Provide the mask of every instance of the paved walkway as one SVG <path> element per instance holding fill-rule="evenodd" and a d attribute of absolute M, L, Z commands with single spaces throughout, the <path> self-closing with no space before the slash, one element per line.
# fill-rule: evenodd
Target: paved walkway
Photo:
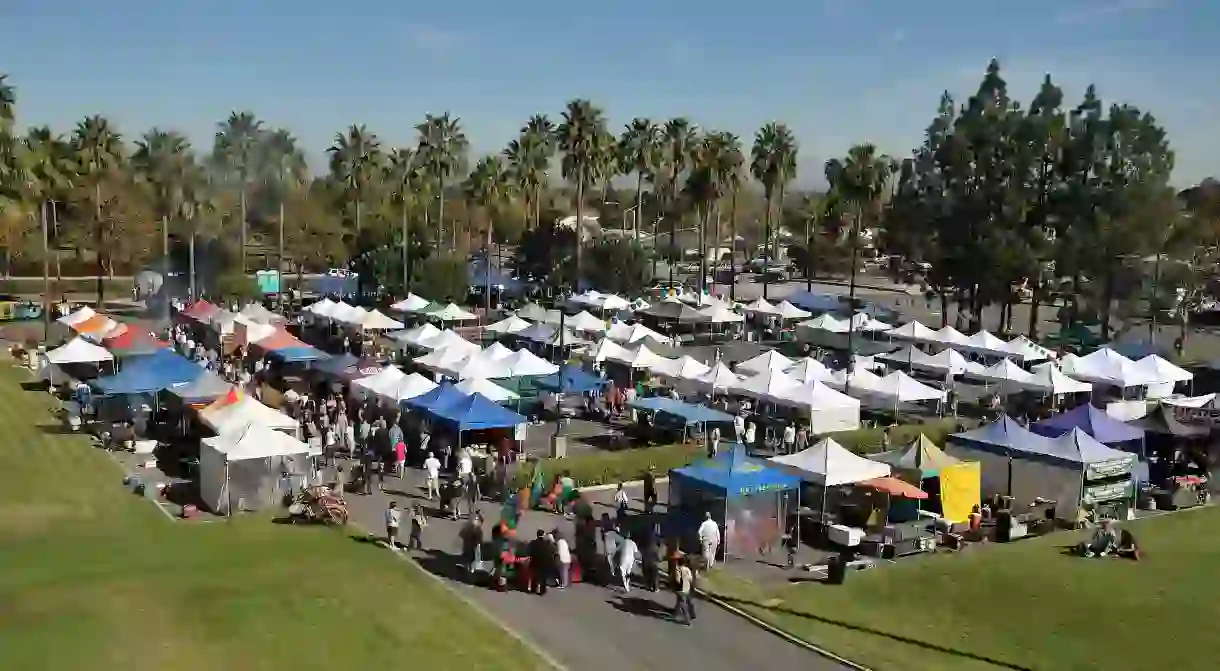
<path fill-rule="evenodd" d="M 501 593 L 462 582 L 455 555 L 461 551 L 457 537 L 458 523 L 432 516 L 423 537 L 426 551 L 411 553 L 426 569 L 449 579 L 452 585 L 473 601 L 542 648 L 573 671 L 620 671 L 624 669 L 658 669 L 695 668 L 701 671 L 738 671 L 742 669 L 781 668 L 807 671 L 842 670 L 842 666 L 757 627 L 706 601 L 697 603 L 698 618 L 690 628 L 671 621 L 669 614 L 674 598 L 665 590 L 654 594 L 638 588 L 628 594 L 589 584 L 577 584 L 565 590 L 550 590 L 544 598 L 518 591 Z M 379 535 L 383 527 L 384 511 L 391 499 L 402 505 L 419 504 L 432 508 L 423 495 L 422 478 L 417 471 L 409 471 L 405 481 L 387 478 L 384 492 L 365 496 L 348 494 L 349 510 L 355 523 Z M 557 516 L 532 511 L 520 522 L 519 531 L 531 538 L 538 528 L 570 530 L 570 524 Z M 489 526 L 499 519 L 499 504 L 485 501 L 479 505 Z"/>

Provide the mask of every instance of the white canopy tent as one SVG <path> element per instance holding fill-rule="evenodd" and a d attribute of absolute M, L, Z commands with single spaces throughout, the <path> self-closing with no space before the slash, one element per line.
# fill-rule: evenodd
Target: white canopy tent
<path fill-rule="evenodd" d="M 804 319 L 810 317 L 812 313 L 802 309 L 794 305 L 785 299 L 775 307 L 777 313 L 782 319 L 787 320 Z"/>
<path fill-rule="evenodd" d="M 1052 362 L 1048 362 L 1033 367 L 1033 373 L 1035 389 L 1049 394 L 1056 395 L 1075 393 L 1091 393 L 1093 388 L 1092 383 L 1074 379 L 1061 371 L 1058 365 Z"/>
<path fill-rule="evenodd" d="M 922 342 L 937 342 L 937 332 L 925 326 L 917 321 L 911 321 L 906 324 L 892 329 L 886 332 L 888 336 L 895 339 L 910 340 Z"/>
<path fill-rule="evenodd" d="M 822 382 L 816 380 L 781 392 L 774 402 L 784 405 L 795 407 L 808 414 L 810 430 L 815 434 L 820 434 L 858 429 L 860 425 L 860 412 L 861 404 L 859 400 L 831 388 Z"/>
<path fill-rule="evenodd" d="M 711 370 L 710 366 L 687 355 L 683 355 L 679 358 L 672 359 L 662 358 L 656 363 L 650 367 L 651 372 L 673 379 L 694 380 L 705 374 Z"/>
<path fill-rule="evenodd" d="M 940 329 L 934 332 L 932 340 L 946 346 L 967 346 L 969 338 L 949 324 Z"/>
<path fill-rule="evenodd" d="M 603 310 L 614 311 L 619 311 L 631 309 L 632 303 L 626 299 L 614 294 L 604 294 L 598 304 L 594 306 Z"/>
<path fill-rule="evenodd" d="M 481 355 L 490 359 L 505 359 L 515 354 L 515 351 L 496 341 L 482 351 Z"/>
<path fill-rule="evenodd" d="M 300 440 L 262 424 L 249 424 L 234 431 L 229 431 L 201 441 L 199 468 L 200 493 L 206 507 L 219 514 L 228 514 L 234 506 L 244 509 L 255 509 L 276 504 L 294 488 L 282 474 L 289 473 L 306 483 L 312 470 L 309 446 Z"/>
<path fill-rule="evenodd" d="M 257 323 L 268 324 L 287 321 L 285 317 L 268 309 L 259 303 L 252 302 L 244 306 L 238 314 Z"/>
<path fill-rule="evenodd" d="M 839 320 L 829 313 L 825 313 L 815 318 L 798 324 L 798 329 L 804 329 L 817 330 L 839 334 L 847 333 L 851 327 L 847 320 Z"/>
<path fill-rule="evenodd" d="M 728 390 L 739 382 L 741 378 L 734 373 L 726 366 L 718 361 L 712 368 L 701 376 L 693 380 L 696 386 L 712 393 L 720 391 Z"/>
<path fill-rule="evenodd" d="M 782 371 L 792 366 L 796 362 L 774 350 L 768 350 L 757 356 L 736 365 L 736 372 L 747 375 L 760 373 L 768 371 Z"/>
<path fill-rule="evenodd" d="M 404 324 L 387 316 L 378 310 L 374 309 L 366 314 L 361 321 L 360 325 L 364 330 L 383 331 L 403 329 Z"/>
<path fill-rule="evenodd" d="M 1141 386 L 1158 382 L 1153 372 L 1137 366 L 1135 362 L 1109 348 L 1102 348 L 1086 356 L 1078 357 L 1064 363 L 1064 372 L 1077 379 L 1119 387 Z"/>
<path fill-rule="evenodd" d="M 438 333 L 433 337 L 420 340 L 418 347 L 431 351 L 450 349 L 459 350 L 469 354 L 480 350 L 479 346 L 468 341 L 463 338 L 454 331 L 447 329 Z"/>
<path fill-rule="evenodd" d="M 85 306 L 69 314 L 59 317 L 56 321 L 59 323 L 70 327 L 94 317 L 97 314 L 91 307 Z"/>
<path fill-rule="evenodd" d="M 731 393 L 752 398 L 763 401 L 776 402 L 784 399 L 787 392 L 794 390 L 800 386 L 798 382 L 779 370 L 768 370 L 743 379 L 728 389 Z"/>
<path fill-rule="evenodd" d="M 1024 335 L 1019 335 L 1006 343 L 1005 350 L 1018 360 L 1024 362 L 1051 360 L 1056 358 L 1055 352 L 1034 342 Z"/>
<path fill-rule="evenodd" d="M 1037 376 L 1021 368 L 1010 359 L 1005 358 L 979 372 L 970 373 L 974 377 L 983 380 L 989 384 L 997 386 L 1000 394 L 1005 395 L 1021 391 L 1027 391 L 1031 390 L 1040 391 L 1044 389 Z"/>
<path fill-rule="evenodd" d="M 672 339 L 641 324 L 630 324 L 623 322 L 612 323 L 605 336 L 612 340 L 630 345 L 645 340 L 650 339 L 658 343 L 667 345 L 672 343 Z"/>
<path fill-rule="evenodd" d="M 772 457 L 769 461 L 781 465 L 787 471 L 813 484 L 829 487 L 853 484 L 891 475 L 891 467 L 887 464 L 857 456 L 830 438 L 825 438 L 813 446 L 794 454 Z"/>
<path fill-rule="evenodd" d="M 895 371 L 881 378 L 876 388 L 877 392 L 894 398 L 900 403 L 926 401 L 930 400 L 943 401 L 947 392 L 926 385 L 912 378 L 902 371 Z"/>
<path fill-rule="evenodd" d="M 588 312 L 583 310 L 564 320 L 564 326 L 573 330 L 600 334 L 605 332 L 607 328 L 605 321 L 596 317 Z"/>
<path fill-rule="evenodd" d="M 1194 375 L 1155 354 L 1150 354 L 1136 362 L 1136 367 L 1142 371 L 1147 373 L 1157 381 L 1148 385 L 1146 397 L 1154 399 L 1164 398 L 1173 395 L 1175 386 L 1179 383 L 1193 380 Z"/>
<path fill-rule="evenodd" d="M 411 313 L 418 312 L 423 310 L 433 303 L 413 293 L 409 293 L 406 298 L 393 304 L 390 309 L 398 312 Z"/>
<path fill-rule="evenodd" d="M 957 376 L 966 373 L 981 373 L 985 368 L 980 364 L 969 361 L 954 349 L 947 348 L 937 353 L 924 357 L 922 361 L 916 363 L 913 367 L 945 375 Z"/>
<path fill-rule="evenodd" d="M 988 331 L 982 330 L 967 337 L 962 349 L 982 355 L 993 357 L 1011 357 L 1013 353 L 1009 348 L 1009 343 L 1002 340 Z"/>
<path fill-rule="evenodd" d="M 363 394 L 370 395 L 379 395 L 379 392 L 407 376 L 398 366 L 388 365 L 372 375 L 354 380 L 351 384 L 351 392 L 355 395 Z"/>
<path fill-rule="evenodd" d="M 484 328 L 484 330 L 495 334 L 502 335 L 517 334 L 529 328 L 531 323 L 514 315 L 511 315 Z"/>
<path fill-rule="evenodd" d="M 110 352 L 103 347 L 92 343 L 80 336 L 76 336 L 65 344 L 46 353 L 46 358 L 49 363 L 57 365 L 80 363 L 99 363 L 105 361 L 112 361 L 114 357 Z"/>
<path fill-rule="evenodd" d="M 624 350 L 625 356 L 614 356 L 608 357 L 609 360 L 624 364 L 637 369 L 648 369 L 660 362 L 663 358 L 653 352 L 645 345 L 641 345 L 635 350 Z"/>
<path fill-rule="evenodd" d="M 502 359 L 510 373 L 510 377 L 541 376 L 553 374 L 559 371 L 559 366 L 537 356 L 528 350 L 522 349 Z"/>
<path fill-rule="evenodd" d="M 512 377 L 512 372 L 504 358 L 497 359 L 482 352 L 478 352 L 438 369 L 441 373 L 458 380 L 474 379 L 503 378 Z"/>
<path fill-rule="evenodd" d="M 454 386 L 459 391 L 468 395 L 479 394 L 497 403 L 521 399 L 519 395 L 514 392 L 483 378 L 469 378 Z"/>
<path fill-rule="evenodd" d="M 462 308 L 454 303 L 451 302 L 439 309 L 426 311 L 422 314 L 443 322 L 456 322 L 476 320 L 478 316 Z"/>
<path fill-rule="evenodd" d="M 699 310 L 700 314 L 708 318 L 710 322 L 714 324 L 735 323 L 741 323 L 745 321 L 745 316 L 734 311 L 727 306 L 722 304 L 717 304 L 705 307 Z"/>
<path fill-rule="evenodd" d="M 200 411 L 199 416 L 202 423 L 219 435 L 242 431 L 250 425 L 257 425 L 279 432 L 284 432 L 294 436 L 298 428 L 298 422 L 284 413 L 269 407 L 249 396 L 241 395 L 236 402 L 229 403 L 224 399 L 212 404 Z"/>
<path fill-rule="evenodd" d="M 853 330 L 863 332 L 884 332 L 892 330 L 893 326 L 889 324 L 876 319 L 863 312 L 854 314 L 850 321 Z"/>
<path fill-rule="evenodd" d="M 426 323 L 422 325 L 394 335 L 393 338 L 401 344 L 414 347 L 422 347 L 424 343 L 429 341 L 440 335 L 442 331 L 430 323 Z"/>
<path fill-rule="evenodd" d="M 603 338 L 593 347 L 586 351 L 585 357 L 596 363 L 601 363 L 608 359 L 620 361 L 630 356 L 629 351 L 614 341 L 608 338 Z"/>
<path fill-rule="evenodd" d="M 304 311 L 309 312 L 316 316 L 329 318 L 333 312 L 338 303 L 327 298 L 322 299 L 304 308 Z"/>
<path fill-rule="evenodd" d="M 744 311 L 748 313 L 774 315 L 779 316 L 779 308 L 761 297 L 745 306 Z"/>
<path fill-rule="evenodd" d="M 791 367 L 787 368 L 784 372 L 801 384 L 806 384 L 815 381 L 820 381 L 824 382 L 832 379 L 834 373 L 830 369 L 816 359 L 811 357 L 806 357 L 796 361 Z"/>
<path fill-rule="evenodd" d="M 548 323 L 538 322 L 530 325 L 514 334 L 518 337 L 535 342 L 546 342 L 557 333 L 557 327 Z"/>

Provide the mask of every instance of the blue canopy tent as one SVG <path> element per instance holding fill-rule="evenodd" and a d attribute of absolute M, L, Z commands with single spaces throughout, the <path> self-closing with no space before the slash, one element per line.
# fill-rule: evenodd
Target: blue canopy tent
<path fill-rule="evenodd" d="M 682 519 L 672 520 L 676 528 L 688 528 L 701 522 L 704 513 L 710 513 L 724 533 L 722 547 L 726 556 L 733 547 L 755 548 L 761 547 L 783 535 L 785 518 L 790 511 L 786 505 L 787 492 L 799 491 L 801 479 L 776 468 L 764 460 L 747 456 L 745 447 L 738 443 L 728 452 L 715 458 L 673 470 L 669 474 L 669 496 L 671 516 L 682 516 L 689 524 L 682 524 Z"/>
<path fill-rule="evenodd" d="M 92 384 L 102 395 L 109 396 L 127 394 L 152 394 L 169 388 L 174 385 L 190 382 L 204 374 L 204 369 L 198 365 L 170 350 L 165 349 L 150 355 L 129 360 L 118 374 L 93 380 Z"/>
<path fill-rule="evenodd" d="M 307 363 L 329 359 L 330 355 L 322 351 L 312 347 L 307 346 L 305 347 L 291 347 L 269 351 L 267 355 L 271 358 L 276 359 L 284 363 Z"/>
<path fill-rule="evenodd" d="M 193 405 L 210 403 L 216 399 L 226 394 L 233 388 L 233 384 L 212 372 L 204 371 L 202 375 L 189 382 L 171 385 L 166 391 L 170 395 L 174 396 L 184 405 Z"/>
<path fill-rule="evenodd" d="M 468 396 L 459 391 L 450 383 L 442 383 L 427 393 L 408 399 L 400 401 L 400 405 L 405 409 L 432 413 L 442 407 L 459 402 Z"/>
<path fill-rule="evenodd" d="M 535 383 L 537 387 L 551 391 L 562 393 L 586 393 L 599 390 L 605 387 L 608 383 L 608 379 L 594 375 L 574 366 L 563 366 L 559 372 L 538 378 Z"/>
<path fill-rule="evenodd" d="M 341 275 L 333 275 L 329 274 L 314 278 L 310 285 L 315 292 L 322 295 L 329 295 L 348 296 L 356 294 L 358 289 L 358 274 L 345 272 Z"/>
<path fill-rule="evenodd" d="M 704 433 L 708 423 L 719 423 L 730 424 L 735 420 L 732 416 L 703 405 L 693 404 L 665 397 L 646 397 L 638 398 L 628 405 L 637 409 L 656 413 L 654 424 L 660 428 L 674 428 L 675 423 L 680 426 L 683 439 L 687 438 L 687 433 L 692 426 L 698 427 L 700 433 Z"/>
<path fill-rule="evenodd" d="M 361 360 L 357 357 L 348 353 L 343 353 L 338 355 L 332 355 L 328 358 L 320 361 L 312 367 L 313 371 L 332 377 L 341 377 L 350 368 L 356 365 Z"/>
<path fill-rule="evenodd" d="M 800 308 L 815 314 L 826 313 L 836 313 L 842 309 L 843 304 L 837 295 L 817 294 L 806 291 L 800 291 L 788 297 L 788 302 Z"/>
<path fill-rule="evenodd" d="M 1136 479 L 1142 482 L 1149 480 L 1149 469 L 1146 460 L 1145 431 L 1116 419 L 1090 404 L 1085 404 L 1068 411 L 1038 422 L 1031 427 L 1034 432 L 1049 437 L 1056 437 L 1069 432 L 1073 429 L 1079 429 L 1099 442 L 1108 446 L 1126 450 L 1137 455 L 1140 461 L 1136 466 Z"/>
<path fill-rule="evenodd" d="M 505 428 L 510 428 L 528 422 L 527 418 L 494 402 L 481 394 L 476 393 L 462 398 L 453 398 L 450 402 L 430 410 L 432 414 L 442 420 L 456 425 L 459 431 Z"/>

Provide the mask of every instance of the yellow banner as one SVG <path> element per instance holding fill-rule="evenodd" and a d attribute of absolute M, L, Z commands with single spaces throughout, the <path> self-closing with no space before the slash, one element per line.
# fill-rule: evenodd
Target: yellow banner
<path fill-rule="evenodd" d="M 940 481 L 942 513 L 945 519 L 954 523 L 966 523 L 974 506 L 979 504 L 981 499 L 980 466 L 979 462 L 963 462 L 958 464 L 940 469 L 939 474 Z"/>

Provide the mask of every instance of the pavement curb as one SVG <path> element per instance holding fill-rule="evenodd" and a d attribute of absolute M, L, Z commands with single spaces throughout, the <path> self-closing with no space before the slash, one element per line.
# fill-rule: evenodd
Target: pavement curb
<path fill-rule="evenodd" d="M 576 489 L 582 492 L 596 492 L 607 491 L 617 489 L 618 483 L 614 484 L 609 484 L 586 486 L 577 486 Z M 624 488 L 635 487 L 643 487 L 643 480 L 633 480 L 631 481 L 624 481 L 622 484 Z M 667 476 L 655 480 L 656 485 L 667 484 L 669 480 Z"/>
<path fill-rule="evenodd" d="M 773 625 L 722 599 L 696 588 L 696 592 L 709 602 L 791 643 L 856 671 L 875 671 L 870 668 L 849 660 Z"/>

